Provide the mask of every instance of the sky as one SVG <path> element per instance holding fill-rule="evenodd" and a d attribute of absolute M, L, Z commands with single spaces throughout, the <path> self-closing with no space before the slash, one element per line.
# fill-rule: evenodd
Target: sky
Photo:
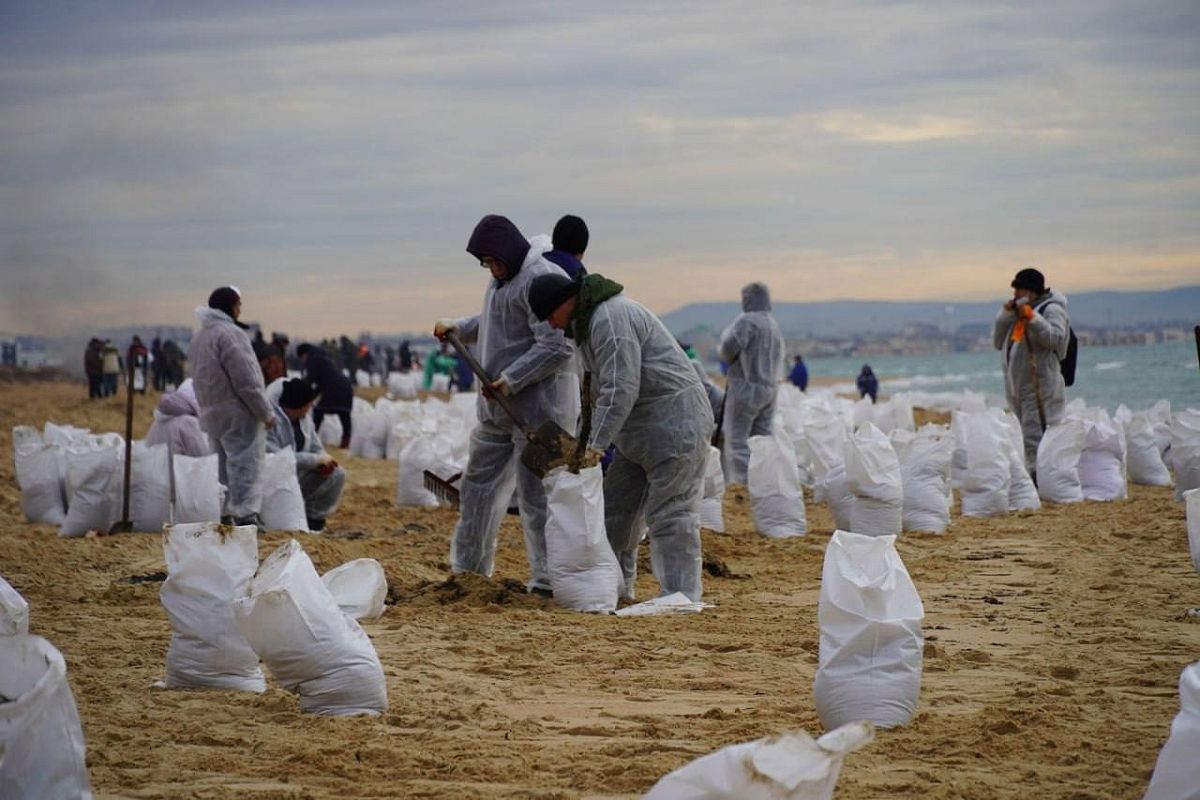
<path fill-rule="evenodd" d="M 428 330 L 437 318 L 478 312 L 488 276 L 464 250 L 473 225 L 486 213 L 504 214 L 529 236 L 549 232 L 562 213 L 582 215 L 592 230 L 586 265 L 623 283 L 630 295 L 661 314 L 692 301 L 736 300 L 746 281 L 765 280 L 777 302 L 849 298 L 978 300 L 1003 297 L 1016 269 L 1036 264 L 1061 291 L 1158 289 L 1200 282 L 1200 5 L 1195 0 L 1130 2 L 564 2 L 0 2 L 0 331 L 61 335 L 93 326 L 194 323 L 193 311 L 215 286 L 232 283 L 242 289 L 244 317 L 295 337 Z"/>

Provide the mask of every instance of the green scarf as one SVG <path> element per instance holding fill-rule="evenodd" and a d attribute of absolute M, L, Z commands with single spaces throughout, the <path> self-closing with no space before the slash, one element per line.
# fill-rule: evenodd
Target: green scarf
<path fill-rule="evenodd" d="M 597 273 L 589 273 L 584 278 L 577 298 L 577 302 L 571 318 L 571 336 L 581 347 L 587 340 L 592 316 L 599 304 L 619 294 L 624 290 L 622 285 Z"/>

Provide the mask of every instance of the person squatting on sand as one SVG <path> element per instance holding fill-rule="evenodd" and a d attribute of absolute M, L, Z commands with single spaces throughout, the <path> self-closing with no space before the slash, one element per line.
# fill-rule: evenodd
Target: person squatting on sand
<path fill-rule="evenodd" d="M 772 314 L 768 287 L 757 281 L 742 287 L 742 312 L 722 334 L 719 347 L 720 358 L 729 364 L 723 424 L 722 428 L 726 444 L 726 476 L 730 483 L 746 484 L 750 453 L 748 441 L 750 435 L 771 435 L 778 384 L 785 374 L 785 345 L 781 331 Z"/>
<path fill-rule="evenodd" d="M 534 279 L 551 273 L 568 280 L 562 270 L 542 257 L 544 246 L 533 247 L 511 221 L 500 215 L 487 215 L 475 226 L 466 249 L 491 275 L 480 314 L 456 320 L 440 319 L 433 332 L 440 340 L 453 331 L 466 343 L 477 342 L 479 358 L 492 383 L 482 386 L 477 408 L 479 423 L 471 435 L 468 461 L 460 487 L 460 517 L 452 536 L 450 558 L 453 573 L 472 572 L 489 577 L 493 572 L 499 523 L 508 505 L 515 473 L 519 506 L 531 576 L 527 586 L 531 591 L 551 592 L 546 559 L 545 527 L 548 504 L 541 479 L 519 462 L 527 439 L 497 403 L 488 399 L 496 392 L 510 397 L 524 424 L 534 426 L 551 419 L 568 431 L 576 426 L 579 406 L 578 380 L 573 370 L 563 369 L 572 363 L 573 349 L 561 333 L 535 317 L 530 309 L 529 286 Z"/>
<path fill-rule="evenodd" d="M 1043 274 L 1033 267 L 1019 270 L 1012 282 L 1015 297 L 1003 305 L 994 322 L 993 345 L 1003 353 L 1006 396 L 1009 407 L 1021 422 L 1027 468 L 1034 476 L 1038 447 L 1045 429 L 1062 421 L 1065 409 L 1065 384 L 1059 362 L 1067 356 L 1070 333 L 1070 324 L 1066 296 L 1046 286 Z"/>
<path fill-rule="evenodd" d="M 167 443 L 172 454 L 193 457 L 203 457 L 213 452 L 208 439 L 201 427 L 199 418 L 200 410 L 192 379 L 187 379 L 177 389 L 162 396 L 154 413 L 154 420 L 147 433 L 145 440 L 147 446 Z"/>
<path fill-rule="evenodd" d="M 346 472 L 324 449 L 309 413 L 318 398 L 311 385 L 302 379 L 291 379 L 283 382 L 279 397 L 273 406 L 277 424 L 267 433 L 266 450 L 272 453 L 291 447 L 295 454 L 297 477 L 304 500 L 307 523 L 310 530 L 316 532 L 324 529 L 327 517 L 336 511 L 346 481 Z"/>
<path fill-rule="evenodd" d="M 195 309 L 202 326 L 192 341 L 193 382 L 200 409 L 200 423 L 218 454 L 219 480 L 229 488 L 221 522 L 240 525 L 255 524 L 262 530 L 260 514 L 263 495 L 262 470 L 265 454 L 265 431 L 276 425 L 276 417 L 266 396 L 262 373 L 245 329 L 238 321 L 242 306 L 240 294 L 236 287 L 226 286 L 213 291 L 206 306 Z"/>
<path fill-rule="evenodd" d="M 535 278 L 530 291 L 530 305 L 537 317 L 573 339 L 591 376 L 592 428 L 587 446 L 591 457 L 597 460 L 613 442 L 617 452 L 604 478 L 605 523 L 609 541 L 618 558 L 638 546 L 636 520 L 645 513 L 654 570 L 663 595 L 682 592 L 695 601 L 701 598 L 701 537 L 697 510 L 713 429 L 712 411 L 702 383 L 676 339 L 653 313 L 621 293 L 623 286 L 592 272 L 579 283 L 556 273 Z"/>

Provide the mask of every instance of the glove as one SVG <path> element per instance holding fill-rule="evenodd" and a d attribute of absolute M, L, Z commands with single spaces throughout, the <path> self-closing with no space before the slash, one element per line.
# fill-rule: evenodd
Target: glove
<path fill-rule="evenodd" d="M 434 328 L 434 336 L 440 341 L 444 341 L 447 334 L 457 331 L 457 325 L 456 320 L 448 318 L 443 318 L 436 322 Z"/>
<path fill-rule="evenodd" d="M 274 428 L 276 424 L 276 418 L 273 416 L 263 422 L 264 427 L 266 430 L 270 430 Z"/>
<path fill-rule="evenodd" d="M 337 462 L 327 455 L 319 462 L 318 469 L 318 473 L 323 477 L 327 477 L 335 471 L 337 467 Z"/>
<path fill-rule="evenodd" d="M 1033 307 L 1029 304 L 1022 304 L 1017 306 L 1017 312 L 1018 318 L 1025 320 L 1031 320 L 1035 314 Z"/>
<path fill-rule="evenodd" d="M 505 378 L 498 378 L 490 384 L 481 384 L 481 394 L 486 398 L 490 400 L 495 400 L 498 394 L 506 397 L 512 394 L 511 387 Z"/>

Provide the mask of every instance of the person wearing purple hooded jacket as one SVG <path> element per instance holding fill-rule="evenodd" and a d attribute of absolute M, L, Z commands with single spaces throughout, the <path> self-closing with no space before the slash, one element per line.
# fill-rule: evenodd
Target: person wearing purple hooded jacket
<path fill-rule="evenodd" d="M 492 382 L 482 385 L 477 407 L 479 423 L 471 435 L 468 461 L 460 486 L 460 517 L 452 537 L 450 559 L 454 573 L 472 572 L 487 576 L 493 573 L 498 530 L 515 482 L 530 569 L 529 591 L 551 592 L 546 556 L 545 529 L 547 502 L 541 479 L 519 462 L 527 439 L 492 397 L 499 392 L 509 397 L 525 425 L 534 427 L 550 419 L 569 431 L 575 428 L 579 409 L 578 380 L 575 371 L 562 369 L 572 361 L 574 349 L 561 332 L 535 317 L 529 305 L 529 284 L 540 275 L 565 273 L 543 257 L 546 245 L 533 246 L 507 217 L 488 214 L 475 226 L 466 249 L 490 274 L 481 313 L 460 319 L 440 319 L 433 332 L 440 339 L 454 331 L 465 344 L 475 343 L 477 355 Z"/>

